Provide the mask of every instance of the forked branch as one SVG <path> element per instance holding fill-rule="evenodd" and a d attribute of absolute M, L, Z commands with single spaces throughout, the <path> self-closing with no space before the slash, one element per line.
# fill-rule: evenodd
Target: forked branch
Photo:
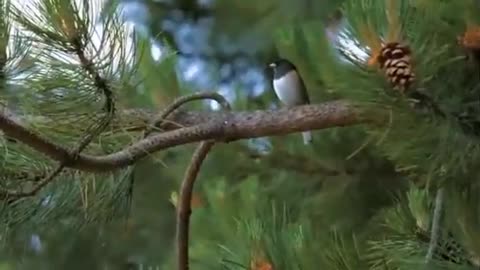
<path fill-rule="evenodd" d="M 147 138 L 161 123 L 165 121 L 167 117 L 168 117 L 182 106 L 192 101 L 201 100 L 212 100 L 217 102 L 223 108 L 227 110 L 231 109 L 230 105 L 226 99 L 221 95 L 215 92 L 203 92 L 199 93 L 196 93 L 185 96 L 180 97 L 175 100 L 168 106 L 157 116 L 152 117 L 145 122 L 151 123 L 145 127 L 143 134 L 143 139 Z M 135 181 L 134 170 L 132 170 L 129 176 L 130 180 L 128 191 L 129 205 L 133 197 L 133 192 Z"/>
<path fill-rule="evenodd" d="M 189 233 L 191 209 L 191 202 L 194 185 L 202 163 L 215 142 L 214 140 L 201 142 L 194 153 L 190 164 L 186 171 L 180 190 L 180 202 L 178 203 L 177 214 L 177 226 L 176 230 L 177 238 L 177 261 L 179 270 L 189 270 Z M 200 93 L 180 98 L 175 101 L 169 106 L 165 110 L 159 117 L 154 119 L 153 124 L 154 127 L 161 123 L 168 116 L 183 105 L 191 101 L 198 100 L 214 100 L 226 111 L 230 111 L 231 107 L 227 100 L 222 96 L 216 93 Z M 145 134 L 148 134 L 150 130 L 146 130 Z"/>

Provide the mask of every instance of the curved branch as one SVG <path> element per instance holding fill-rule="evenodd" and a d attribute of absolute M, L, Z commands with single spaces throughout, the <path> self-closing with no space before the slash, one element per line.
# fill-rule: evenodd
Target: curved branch
<path fill-rule="evenodd" d="M 177 262 L 179 270 L 189 270 L 189 254 L 188 250 L 189 246 L 189 232 L 191 209 L 191 203 L 194 184 L 203 161 L 214 144 L 214 141 L 205 141 L 200 144 L 192 156 L 191 162 L 185 174 L 180 191 L 180 200 L 178 206 L 176 226 L 177 238 Z"/>
<path fill-rule="evenodd" d="M 230 141 L 251 138 L 282 135 L 309 130 L 314 130 L 354 125 L 369 122 L 385 122 L 382 114 L 364 112 L 355 106 L 345 101 L 334 101 L 320 104 L 299 106 L 292 108 L 284 108 L 277 110 L 262 110 L 246 112 L 217 112 L 211 113 L 201 112 L 173 113 L 165 122 L 176 123 L 185 127 L 150 136 L 118 152 L 102 156 L 96 156 L 81 154 L 76 157 L 65 148 L 54 143 L 18 124 L 4 115 L 0 113 L 0 128 L 7 136 L 12 137 L 57 161 L 66 161 L 68 167 L 85 171 L 98 172 L 109 171 L 128 166 L 154 152 L 180 145 L 208 140 L 223 140 Z M 167 125 L 167 129 L 173 129 L 176 125 Z"/>
<path fill-rule="evenodd" d="M 202 141 L 194 153 L 190 164 L 185 174 L 180 191 L 180 201 L 177 212 L 177 249 L 178 270 L 189 270 L 189 232 L 191 209 L 192 194 L 195 182 L 202 163 L 215 143 L 214 139 L 209 141 Z M 222 96 L 216 93 L 199 93 L 181 98 L 168 107 L 160 117 L 154 120 L 154 125 L 157 125 L 170 114 L 180 107 L 181 105 L 193 100 L 204 99 L 213 99 L 226 111 L 230 111 L 231 107 L 227 100 Z"/>
<path fill-rule="evenodd" d="M 203 100 L 213 100 L 217 102 L 221 107 L 231 111 L 231 107 L 227 100 L 221 95 L 215 92 L 203 92 L 199 93 L 196 93 L 185 96 L 180 97 L 176 99 L 169 105 L 159 114 L 144 122 L 150 122 L 150 124 L 145 127 L 142 138 L 143 139 L 147 138 L 155 129 L 159 125 L 170 115 L 180 108 L 182 106 L 192 101 Z M 134 177 L 133 170 L 130 174 L 130 178 L 129 197 L 133 196 Z"/>
<path fill-rule="evenodd" d="M 228 111 L 231 111 L 231 106 L 223 96 L 215 92 L 207 92 L 205 93 L 197 93 L 181 97 L 177 99 L 171 104 L 166 108 L 165 108 L 161 114 L 153 119 L 151 127 L 147 127 L 144 137 L 148 136 L 153 130 L 152 129 L 163 122 L 168 116 L 178 109 L 183 105 L 189 102 L 199 100 L 213 100 L 217 102 L 221 107 Z"/>

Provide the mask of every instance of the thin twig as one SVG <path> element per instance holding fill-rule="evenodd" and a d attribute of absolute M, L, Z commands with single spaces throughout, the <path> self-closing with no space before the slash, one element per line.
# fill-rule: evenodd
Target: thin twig
<path fill-rule="evenodd" d="M 204 141 L 206 142 L 201 142 L 192 157 L 191 162 L 186 172 L 181 186 L 177 214 L 176 226 L 177 242 L 177 256 L 178 270 L 189 270 L 189 232 L 191 209 L 191 201 L 194 184 L 201 165 L 210 150 L 214 144 L 214 141 Z"/>
<path fill-rule="evenodd" d="M 95 68 L 95 66 L 92 60 L 87 58 L 85 54 L 84 44 L 77 39 L 76 39 L 72 42 L 75 49 L 75 53 L 79 59 L 82 67 L 90 77 L 94 84 L 97 89 L 101 91 L 105 97 L 104 109 L 108 114 L 113 115 L 115 110 L 114 95 L 112 90 L 108 84 L 107 80 L 103 77 L 100 74 Z"/>
<path fill-rule="evenodd" d="M 207 99 L 213 100 L 220 104 L 221 107 L 227 110 L 231 110 L 230 105 L 226 99 L 221 95 L 215 92 L 204 92 L 202 93 L 196 93 L 185 96 L 180 97 L 175 100 L 166 108 L 162 112 L 159 116 L 154 118 L 151 126 L 147 127 L 144 134 L 144 138 L 151 134 L 154 128 L 159 125 L 163 121 L 172 113 L 183 105 L 192 101 L 199 100 L 209 100 Z"/>
<path fill-rule="evenodd" d="M 3 199 L 7 199 L 5 200 L 11 201 L 24 197 L 34 196 L 37 192 L 49 183 L 57 176 L 61 173 L 64 168 L 63 164 L 59 166 L 47 176 L 45 177 L 37 183 L 36 184 L 31 190 L 25 192 L 13 190 L 5 190 L 1 191 Z"/>
<path fill-rule="evenodd" d="M 439 240 L 440 235 L 441 215 L 442 217 L 444 198 L 444 188 L 442 187 L 438 189 L 435 200 L 434 211 L 433 215 L 431 231 L 430 236 L 430 241 L 428 251 L 425 259 L 426 261 L 426 265 L 430 263 L 432 259 Z"/>

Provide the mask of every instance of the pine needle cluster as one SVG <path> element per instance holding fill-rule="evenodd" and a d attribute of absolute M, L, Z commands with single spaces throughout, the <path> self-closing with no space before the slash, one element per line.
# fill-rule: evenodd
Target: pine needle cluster
<path fill-rule="evenodd" d="M 137 68 L 133 60 L 137 57 L 138 49 L 131 38 L 132 32 L 119 14 L 113 11 L 103 12 L 102 1 L 66 1 L 60 0 L 13 2 L 0 0 L 0 74 L 1 86 L 0 93 L 3 107 L 18 117 L 18 121 L 35 132 L 75 151 L 99 154 L 117 150 L 132 140 L 131 135 L 112 128 L 111 124 L 117 117 L 116 112 L 127 106 L 120 99 L 125 91 L 130 91 L 135 83 L 133 77 Z M 124 206 L 126 183 L 126 171 L 122 170 L 109 174 L 94 175 L 62 170 L 62 166 L 10 138 L 2 137 L 1 150 L 1 198 L 15 197 L 15 201 L 6 199 L 0 215 L 2 231 L 16 230 L 26 227 L 39 229 L 53 221 L 74 226 L 96 221 L 111 219 Z M 59 175 L 49 181 L 51 174 Z"/>

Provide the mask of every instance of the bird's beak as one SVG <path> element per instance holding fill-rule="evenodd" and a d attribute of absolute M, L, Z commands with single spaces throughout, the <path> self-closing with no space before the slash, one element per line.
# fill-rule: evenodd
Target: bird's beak
<path fill-rule="evenodd" d="M 270 62 L 269 67 L 272 68 L 276 67 L 276 64 L 275 63 L 271 63 Z"/>

